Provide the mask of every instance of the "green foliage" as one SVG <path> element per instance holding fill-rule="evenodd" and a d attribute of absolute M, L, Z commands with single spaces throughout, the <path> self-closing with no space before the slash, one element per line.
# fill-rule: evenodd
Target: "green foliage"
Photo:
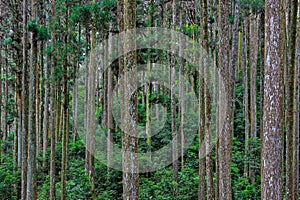
<path fill-rule="evenodd" d="M 34 19 L 33 21 L 31 21 L 26 25 L 26 29 L 31 32 L 36 33 L 34 34 L 38 33 L 39 28 L 37 23 Z"/>
<path fill-rule="evenodd" d="M 46 40 L 50 39 L 50 35 L 47 27 L 45 26 L 40 26 L 38 29 L 38 40 L 42 40 L 46 41 Z"/>
<path fill-rule="evenodd" d="M 16 187 L 17 190 L 20 191 L 19 185 L 20 181 L 20 172 L 16 172 L 16 174 L 13 170 L 13 167 L 12 162 L 13 164 L 12 155 L 12 151 L 9 151 L 7 155 L 7 156 L 1 158 L 2 162 L 0 166 L 0 199 L 7 200 L 13 200 L 17 199 L 17 197 L 14 188 Z"/>
<path fill-rule="evenodd" d="M 258 13 L 262 11 L 263 11 L 264 7 L 264 1 L 262 0 L 241 0 L 240 3 L 241 8 L 244 10 L 246 15 L 248 14 L 251 9 L 253 13 Z"/>

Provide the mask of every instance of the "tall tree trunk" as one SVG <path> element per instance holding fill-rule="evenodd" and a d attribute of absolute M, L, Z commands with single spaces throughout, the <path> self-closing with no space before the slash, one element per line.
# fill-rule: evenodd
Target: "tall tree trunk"
<path fill-rule="evenodd" d="M 70 10 L 68 2 L 66 2 L 66 6 L 67 12 L 65 17 L 66 23 L 66 29 L 67 31 L 64 36 L 65 53 L 64 58 L 63 64 L 64 69 L 63 82 L 63 105 L 62 103 L 63 108 L 62 110 L 63 114 L 63 118 L 62 139 L 62 150 L 61 171 L 61 200 L 65 200 L 67 195 L 66 194 L 66 183 L 67 175 L 66 177 L 67 169 L 67 163 L 68 135 L 68 110 L 69 100 L 68 73 L 69 68 L 68 66 L 70 61 L 69 58 L 68 46 L 69 34 L 69 24 L 68 26 L 69 20 L 69 14 Z"/>
<path fill-rule="evenodd" d="M 176 106 L 175 91 L 176 93 L 175 86 L 175 55 L 171 55 L 171 58 L 170 63 L 171 61 L 170 76 L 171 96 L 171 109 L 172 121 L 171 125 L 172 139 L 172 155 L 173 165 L 172 163 L 173 169 L 173 181 L 177 183 L 178 183 L 178 160 L 177 162 L 178 154 L 178 143 L 177 139 L 176 120 Z M 177 0 L 173 0 L 172 3 L 172 29 L 175 30 L 176 28 L 176 19 L 177 15 L 176 10 L 177 12 L 177 5 L 176 7 Z M 174 49 L 175 36 L 176 35 L 172 34 L 172 49 Z M 178 189 L 176 185 L 174 191 L 174 195 L 176 198 L 178 191 Z"/>
<path fill-rule="evenodd" d="M 76 141 L 77 133 L 78 111 L 78 77 L 79 63 L 79 59 L 76 59 L 76 65 L 74 68 L 74 77 L 73 94 L 73 100 L 72 109 L 73 107 L 72 114 L 72 126 L 73 142 L 75 143 Z M 78 42 L 81 43 L 81 26 L 79 23 L 78 28 Z"/>
<path fill-rule="evenodd" d="M 48 144 L 49 123 L 49 103 L 50 83 L 49 85 L 50 79 L 50 66 L 52 65 L 48 65 L 49 59 L 48 61 L 49 56 L 47 54 L 46 64 L 44 70 L 44 76 L 45 80 L 44 85 L 44 105 L 43 124 L 43 151 L 42 155 L 43 159 L 42 166 L 45 171 L 46 163 L 46 159 Z"/>
<path fill-rule="evenodd" d="M 184 73 L 184 60 L 181 56 L 179 59 L 179 89 L 180 107 L 180 148 L 181 166 L 181 170 L 183 170 L 184 166 L 184 144 L 185 140 L 184 133 L 184 120 L 185 120 L 184 116 L 185 112 L 184 105 L 184 79 L 183 81 Z M 181 36 L 179 39 L 179 55 L 183 55 L 183 42 Z M 180 31 L 183 32 L 183 26 L 182 11 L 180 11 Z"/>
<path fill-rule="evenodd" d="M 36 128 L 36 85 L 37 63 L 37 30 L 33 29 L 31 33 L 31 43 L 30 68 L 29 91 L 29 118 L 28 141 L 28 158 L 27 181 L 27 200 L 37 199 L 37 195 L 36 174 L 36 133 L 37 135 Z M 36 0 L 31 0 L 32 16 L 32 20 L 36 20 Z"/>
<path fill-rule="evenodd" d="M 206 128 L 206 124 L 205 107 L 206 109 L 205 100 L 205 65 L 205 59 L 208 48 L 208 32 L 207 25 L 208 27 L 207 20 L 208 15 L 207 6 L 207 0 L 203 0 L 202 2 L 201 0 L 201 19 L 202 17 L 201 26 L 202 26 L 201 31 L 201 40 L 202 44 L 203 52 L 200 57 L 200 64 L 199 75 L 200 79 L 199 96 L 199 114 L 200 112 L 199 121 L 199 163 L 199 175 L 198 196 L 198 200 L 204 200 L 205 198 L 205 161 L 206 161 L 205 157 L 206 143 L 205 138 Z"/>
<path fill-rule="evenodd" d="M 113 144 L 112 146 L 113 140 L 113 118 L 112 113 L 113 93 L 113 83 L 112 68 L 110 67 L 108 67 L 107 83 L 107 126 L 108 134 L 107 132 L 108 137 L 107 150 L 107 161 L 108 171 L 109 171 L 111 163 L 111 158 L 113 150 Z M 113 38 L 112 29 L 112 22 L 110 22 L 110 28 L 108 44 L 108 55 L 111 55 L 113 50 L 113 45 L 114 47 L 112 36 Z"/>
<path fill-rule="evenodd" d="M 203 30 L 203 34 L 202 47 L 204 51 L 204 61 L 202 66 L 204 69 L 204 92 L 205 114 L 205 144 L 206 166 L 206 181 L 207 195 L 207 199 L 214 199 L 213 173 L 212 147 L 212 141 L 211 118 L 211 94 L 210 85 L 211 87 L 210 68 L 209 56 L 210 51 L 209 47 L 208 20 L 208 2 L 207 0 L 203 0 L 203 25 L 202 23 Z"/>
<path fill-rule="evenodd" d="M 249 113 L 249 95 L 248 72 L 248 66 L 247 62 L 248 58 L 247 52 L 247 48 L 248 28 L 248 21 L 246 18 L 244 22 L 243 43 L 243 56 L 244 76 L 244 106 L 245 126 L 245 150 L 244 161 L 245 159 L 244 166 L 244 174 L 247 178 L 249 174 L 249 161 L 248 163 L 249 157 L 249 128 L 250 124 Z"/>
<path fill-rule="evenodd" d="M 282 5 L 280 0 L 267 0 L 265 3 L 265 56 L 266 60 L 265 64 L 264 89 L 264 103 L 263 107 L 264 111 L 263 120 L 262 154 L 261 169 L 262 174 L 261 181 L 261 200 L 278 199 L 282 199 L 282 152 L 283 144 L 282 140 L 283 132 L 283 111 L 284 107 L 283 96 L 284 92 L 283 85 L 283 44 L 282 39 L 284 27 L 282 25 L 283 20 Z"/>
<path fill-rule="evenodd" d="M 123 175 L 123 200 L 135 200 L 139 199 L 139 190 L 138 157 L 137 122 L 137 92 L 132 94 L 131 92 L 136 90 L 137 80 L 136 51 L 134 50 L 124 56 L 124 75 L 125 81 L 124 94 L 123 114 L 124 118 L 122 120 L 124 126 L 122 127 L 126 130 L 122 130 L 122 141 Z M 132 1 L 124 1 L 124 30 L 136 29 L 136 1 L 134 0 Z M 136 49 L 135 34 L 130 37 L 125 37 L 124 49 Z"/>
<path fill-rule="evenodd" d="M 91 195 L 90 199 L 94 199 L 95 198 L 95 194 L 94 173 L 94 166 L 95 144 L 95 111 L 95 104 L 96 82 L 96 36 L 95 17 L 95 13 L 93 13 L 92 18 L 92 25 L 91 46 L 90 59 L 89 66 L 88 71 L 89 69 L 88 75 L 89 73 L 88 82 L 88 95 L 87 102 L 88 100 L 87 109 L 88 107 L 87 114 L 87 134 L 89 142 L 89 148 L 88 167 L 88 171 L 90 186 L 90 191 Z M 95 0 L 92 2 L 96 4 Z"/>
<path fill-rule="evenodd" d="M 256 138 L 257 136 L 257 119 L 256 115 L 257 115 L 256 103 L 257 95 L 256 88 L 257 68 L 258 48 L 258 32 L 257 19 L 257 15 L 253 13 L 252 14 L 250 18 L 250 52 L 249 58 L 250 64 L 250 137 L 252 138 Z M 254 184 L 255 180 L 255 175 L 252 168 L 254 163 L 251 162 L 249 165 L 249 175 L 251 183 Z"/>
<path fill-rule="evenodd" d="M 219 0 L 219 16 L 223 16 L 219 18 L 219 65 L 220 63 L 219 69 L 220 73 L 219 80 L 219 103 L 218 105 L 219 117 L 218 121 L 219 125 L 218 141 L 219 177 L 219 199 L 226 200 L 232 199 L 231 180 L 231 171 L 230 166 L 231 160 L 232 142 L 232 138 L 233 106 L 234 88 L 235 74 L 235 70 L 230 62 L 230 52 L 229 37 L 230 39 L 229 30 L 229 21 L 228 23 L 229 11 L 228 9 L 229 5 L 228 0 Z"/>
<path fill-rule="evenodd" d="M 23 0 L 23 42 L 22 40 L 23 46 L 23 64 L 22 85 L 22 89 L 23 93 L 22 94 L 23 98 L 22 113 L 22 142 L 21 146 L 22 150 L 22 155 L 21 176 L 21 198 L 22 200 L 26 200 L 27 178 L 27 151 L 28 123 L 28 105 L 29 101 L 28 94 L 28 59 L 28 54 L 27 50 L 28 44 L 28 35 L 26 27 L 27 23 L 27 10 L 28 4 L 27 0 Z"/>
<path fill-rule="evenodd" d="M 297 185 L 298 187 L 299 178 L 297 175 L 297 169 L 293 169 L 299 167 L 299 161 L 296 155 L 299 147 L 297 144 L 299 137 L 297 140 L 297 120 L 297 114 L 298 106 L 299 102 L 295 101 L 298 92 L 297 89 L 297 78 L 296 55 L 296 50 L 297 22 L 297 18 L 298 0 L 291 0 L 291 11 L 290 16 L 288 44 L 289 50 L 288 48 L 289 53 L 287 61 L 288 61 L 287 65 L 286 98 L 286 156 L 286 196 L 287 200 L 298 199 L 298 195 L 299 191 Z"/>
<path fill-rule="evenodd" d="M 51 77 L 50 97 L 49 120 L 49 131 L 51 135 L 51 141 L 50 164 L 50 200 L 55 200 L 55 154 L 56 136 L 55 131 L 56 133 L 56 124 L 55 126 L 56 119 L 56 115 L 60 114 L 56 112 L 56 92 L 55 87 L 56 89 L 55 76 L 56 56 L 56 50 L 54 50 L 50 56 L 49 62 L 50 60 L 51 73 L 50 77 Z M 56 14 L 55 10 L 56 2 L 55 0 L 52 1 L 51 22 L 52 20 L 51 27 L 51 32 L 52 44 L 55 44 L 56 40 L 56 34 L 54 33 L 55 27 Z"/>

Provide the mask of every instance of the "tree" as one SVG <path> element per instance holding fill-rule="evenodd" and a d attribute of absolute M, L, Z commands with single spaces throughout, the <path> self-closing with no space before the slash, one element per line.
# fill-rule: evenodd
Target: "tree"
<path fill-rule="evenodd" d="M 254 12 L 251 14 L 250 21 L 250 31 L 249 35 L 250 41 L 250 56 L 249 54 L 250 60 L 249 58 L 250 64 L 250 137 L 252 138 L 256 138 L 257 136 L 257 116 L 256 118 L 257 112 L 256 104 L 257 94 L 256 86 L 257 72 L 257 66 L 258 46 L 258 35 L 257 16 Z M 249 176 L 252 183 L 254 183 L 255 179 L 255 175 L 252 168 L 254 163 L 250 163 L 249 168 Z"/>
<path fill-rule="evenodd" d="M 262 174 L 261 181 L 261 199 L 265 200 L 268 199 L 282 199 L 282 152 L 283 144 L 282 140 L 283 134 L 283 110 L 284 106 L 283 97 L 284 92 L 283 79 L 283 43 L 282 38 L 283 34 L 282 32 L 283 28 L 282 23 L 283 18 L 281 1 L 277 0 L 267 0 L 265 3 L 265 54 L 264 85 L 263 119 L 262 142 L 262 147 L 261 170 Z"/>
<path fill-rule="evenodd" d="M 22 155 L 21 176 L 21 199 L 24 200 L 26 199 L 27 179 L 27 145 L 28 123 L 28 106 L 29 102 L 28 95 L 28 61 L 27 63 L 28 55 L 27 49 L 28 45 L 28 35 L 26 27 L 27 23 L 27 10 L 28 4 L 27 0 L 23 0 L 23 42 L 22 40 L 23 46 L 23 59 L 22 80 L 22 94 L 23 98 L 22 111 L 22 141 L 21 145 L 22 151 Z"/>
<path fill-rule="evenodd" d="M 175 61 L 175 55 L 171 55 L 170 62 L 171 66 L 170 67 L 170 80 L 171 94 L 170 92 L 171 100 L 171 112 L 172 120 L 171 124 L 172 140 L 172 156 L 173 164 L 172 162 L 173 172 L 173 181 L 178 184 L 178 160 L 177 162 L 178 154 L 178 146 L 176 122 L 176 107 L 175 92 L 176 94 L 175 87 L 175 69 L 176 65 Z M 177 1 L 173 0 L 172 3 L 172 27 L 174 31 L 176 28 L 176 19 L 177 15 L 176 11 L 177 9 L 176 5 Z M 172 47 L 170 47 L 174 50 L 175 35 L 173 33 L 172 35 Z M 177 196 L 178 189 L 176 185 L 175 187 L 174 196 Z"/>
<path fill-rule="evenodd" d="M 286 66 L 287 67 L 286 72 L 287 72 L 286 79 L 287 77 L 286 84 L 287 84 L 286 89 L 286 124 L 286 189 L 286 193 L 287 199 L 298 199 L 299 195 L 298 184 L 299 186 L 299 176 L 298 172 L 299 166 L 299 158 L 297 154 L 299 147 L 298 149 L 299 134 L 297 130 L 297 115 L 298 111 L 297 98 L 297 78 L 296 55 L 296 48 L 297 26 L 297 15 L 298 1 L 295 0 L 290 2 L 291 6 L 290 17 L 288 37 L 288 52 L 289 52 L 287 60 L 288 62 Z"/>
<path fill-rule="evenodd" d="M 54 49 L 52 53 L 50 54 L 50 58 L 51 76 L 50 74 L 51 80 L 51 90 L 50 88 L 51 93 L 50 98 L 50 108 L 49 127 L 49 131 L 51 135 L 50 143 L 50 150 L 51 148 L 50 155 L 50 173 L 49 171 L 50 179 L 50 200 L 54 200 L 55 198 L 55 157 L 56 159 L 55 152 L 55 148 L 56 144 L 55 133 L 56 127 L 55 123 L 56 115 L 58 115 L 59 114 L 54 111 L 56 111 L 55 107 L 56 101 L 55 73 L 56 59 L 56 50 Z M 52 22 L 51 27 L 52 33 L 51 31 L 52 45 L 55 44 L 56 40 L 56 35 L 54 31 L 56 27 L 55 26 L 56 14 L 55 10 L 56 4 L 56 0 L 52 1 L 51 20 Z"/>
<path fill-rule="evenodd" d="M 32 15 L 32 22 L 28 26 L 29 31 L 31 31 L 31 45 L 30 64 L 30 68 L 29 91 L 29 117 L 28 140 L 28 158 L 27 181 L 27 193 L 26 197 L 28 200 L 37 199 L 36 166 L 36 134 L 37 136 L 36 127 L 36 86 L 37 64 L 37 29 L 36 14 L 36 10 L 37 2 L 34 0 L 31 1 Z"/>
<path fill-rule="evenodd" d="M 139 188 L 138 159 L 137 154 L 138 150 L 137 131 L 137 92 L 132 93 L 136 88 L 137 80 L 136 51 L 134 50 L 124 55 L 124 71 L 125 85 L 123 93 L 124 97 L 123 112 L 124 110 L 122 121 L 124 130 L 122 130 L 122 140 L 123 178 L 123 200 L 132 200 L 139 199 Z M 133 34 L 136 27 L 136 1 L 134 0 L 132 1 L 124 1 L 124 30 L 133 30 Z M 132 34 L 132 35 L 125 38 L 124 49 L 135 49 L 136 45 L 134 40 L 136 35 Z"/>
<path fill-rule="evenodd" d="M 235 70 L 230 62 L 229 28 L 229 24 L 228 20 L 229 16 L 229 12 L 228 8 L 229 4 L 228 0 L 219 0 L 219 15 L 219 19 L 218 23 L 219 35 L 219 78 L 219 103 L 218 110 L 219 114 L 218 119 L 218 160 L 219 178 L 218 182 L 219 192 L 219 199 L 232 199 L 231 178 L 231 170 L 230 165 L 231 161 L 232 141 L 232 133 L 233 129 L 232 125 L 233 119 L 233 109 Z M 231 59 L 237 59 L 236 57 Z"/>

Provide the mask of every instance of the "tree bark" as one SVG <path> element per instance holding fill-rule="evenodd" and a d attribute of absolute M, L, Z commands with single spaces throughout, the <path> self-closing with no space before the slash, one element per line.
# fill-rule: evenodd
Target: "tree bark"
<path fill-rule="evenodd" d="M 27 23 L 27 8 L 28 4 L 27 0 L 23 0 L 23 41 L 22 39 L 23 47 L 23 61 L 22 88 L 23 103 L 22 108 L 22 142 L 21 146 L 22 150 L 22 155 L 21 176 L 21 199 L 24 200 L 26 199 L 27 177 L 27 148 L 28 126 L 28 105 L 29 101 L 28 96 L 28 56 L 27 48 L 28 42 L 28 35 L 26 27 Z"/>
<path fill-rule="evenodd" d="M 262 174 L 261 181 L 261 200 L 278 199 L 282 199 L 282 152 L 283 144 L 282 140 L 283 132 L 283 110 L 284 106 L 283 97 L 284 92 L 283 79 L 283 44 L 282 39 L 284 27 L 282 26 L 283 18 L 281 1 L 277 0 L 267 0 L 265 4 L 265 56 L 266 60 L 265 65 L 264 88 L 264 102 L 263 108 L 264 112 L 263 119 L 263 128 L 262 132 L 263 136 L 262 141 L 262 151 L 261 170 Z"/>
<path fill-rule="evenodd" d="M 287 61 L 288 61 L 287 66 L 286 85 L 286 117 L 285 115 L 286 123 L 286 196 L 287 200 L 298 199 L 298 186 L 299 178 L 297 175 L 297 169 L 294 169 L 299 167 L 299 161 L 297 158 L 296 154 L 299 148 L 297 144 L 299 137 L 297 140 L 297 115 L 298 105 L 296 99 L 298 91 L 297 90 L 297 77 L 296 56 L 296 52 L 297 20 L 297 16 L 298 0 L 293 0 L 289 3 L 291 3 L 290 21 L 289 26 L 288 56 Z"/>
<path fill-rule="evenodd" d="M 123 200 L 135 200 L 139 199 L 139 180 L 138 157 L 137 122 L 137 92 L 131 93 L 136 90 L 137 80 L 136 51 L 132 51 L 124 56 L 124 75 L 125 81 L 124 94 L 124 105 L 123 114 L 124 118 L 122 119 L 125 130 L 122 130 L 122 137 L 123 179 Z M 124 1 L 124 30 L 136 29 L 136 1 L 134 0 L 132 1 Z M 135 49 L 136 45 L 135 41 L 135 35 L 125 37 L 124 49 Z"/>
<path fill-rule="evenodd" d="M 54 50 L 50 55 L 51 76 L 51 85 L 50 89 L 51 93 L 50 97 L 49 120 L 49 131 L 51 135 L 51 141 L 50 164 L 50 200 L 55 200 L 55 157 L 56 135 L 56 115 L 60 114 L 56 111 L 56 88 L 55 77 L 56 55 L 56 50 Z M 56 14 L 55 10 L 56 2 L 55 0 L 52 1 L 51 22 L 51 32 L 52 44 L 55 44 L 56 40 L 56 34 L 54 33 L 55 27 Z"/>
<path fill-rule="evenodd" d="M 231 161 L 232 141 L 232 133 L 233 111 L 234 89 L 235 74 L 235 70 L 230 62 L 229 27 L 230 29 L 228 20 L 229 14 L 229 9 L 228 11 L 229 4 L 228 0 L 219 0 L 219 16 L 223 16 L 219 18 L 219 64 L 220 62 L 219 70 L 220 74 L 219 79 L 219 107 L 218 105 L 219 117 L 218 122 L 219 124 L 218 143 L 219 185 L 219 199 L 223 199 L 228 200 L 232 199 L 231 180 L 231 172 L 230 165 Z"/>

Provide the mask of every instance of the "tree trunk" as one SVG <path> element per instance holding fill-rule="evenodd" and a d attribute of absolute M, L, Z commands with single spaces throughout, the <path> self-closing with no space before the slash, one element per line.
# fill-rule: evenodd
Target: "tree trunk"
<path fill-rule="evenodd" d="M 229 21 L 228 23 L 229 11 L 228 9 L 229 5 L 228 0 L 219 0 L 219 16 L 223 16 L 219 18 L 219 65 L 220 63 L 219 69 L 220 73 L 219 80 L 219 102 L 218 107 L 219 117 L 218 121 L 219 125 L 218 142 L 218 147 L 219 181 L 219 199 L 226 200 L 232 199 L 231 180 L 231 172 L 230 165 L 231 161 L 232 141 L 232 134 L 233 110 L 234 90 L 235 70 L 230 62 L 229 27 Z"/>
<path fill-rule="evenodd" d="M 283 44 L 282 39 L 284 26 L 282 26 L 283 18 L 281 1 L 277 0 L 267 0 L 265 3 L 265 56 L 266 60 L 265 64 L 264 87 L 264 102 L 263 108 L 264 112 L 263 119 L 263 126 L 262 151 L 261 170 L 262 174 L 261 181 L 261 200 L 278 199 L 282 198 L 282 154 L 283 143 L 282 141 L 283 131 L 283 110 L 284 106 L 283 97 L 284 92 L 283 87 Z"/>
<path fill-rule="evenodd" d="M 28 158 L 27 181 L 27 200 L 37 199 L 37 195 L 36 174 L 36 133 L 37 135 L 36 128 L 36 85 L 37 63 L 37 30 L 32 30 L 31 37 L 31 43 L 30 68 L 29 91 L 29 118 L 28 141 Z M 36 0 L 31 0 L 32 14 L 32 19 L 36 20 Z"/>
<path fill-rule="evenodd" d="M 177 162 L 178 154 L 178 143 L 177 139 L 176 120 L 176 114 L 175 89 L 175 55 L 171 55 L 171 63 L 170 73 L 171 99 L 171 109 L 172 121 L 171 125 L 172 133 L 172 155 L 173 165 L 172 163 L 173 169 L 173 181 L 177 183 L 178 183 L 178 160 Z M 176 28 L 176 19 L 177 15 L 176 10 L 177 12 L 176 0 L 172 0 L 172 27 L 174 31 Z M 175 36 L 176 35 L 172 34 L 172 49 L 174 49 L 174 46 Z M 178 192 L 178 188 L 179 187 L 175 186 L 174 191 L 174 195 L 176 198 Z"/>
<path fill-rule="evenodd" d="M 23 93 L 22 94 L 23 98 L 22 113 L 22 142 L 21 146 L 22 150 L 22 155 L 21 176 L 21 198 L 22 200 L 26 200 L 27 178 L 27 151 L 28 123 L 28 106 L 29 102 L 28 93 L 28 61 L 27 63 L 28 55 L 27 49 L 28 43 L 28 35 L 26 27 L 27 23 L 27 10 L 28 4 L 27 0 L 23 0 L 23 42 L 22 40 L 23 46 L 23 64 L 22 85 L 22 89 Z"/>
<path fill-rule="evenodd" d="M 258 48 L 258 32 L 257 19 L 257 15 L 253 13 L 250 18 L 250 56 L 249 54 L 250 60 L 250 111 L 250 137 L 252 138 L 256 138 L 257 136 L 257 119 L 256 115 L 257 115 L 256 103 L 257 95 L 256 88 L 257 68 Z M 253 171 L 253 164 L 251 159 L 251 163 L 249 165 L 249 175 L 251 183 L 254 184 L 255 180 L 255 175 Z"/>
<path fill-rule="evenodd" d="M 244 26 L 243 47 L 243 56 L 244 76 L 244 106 L 245 126 L 245 150 L 244 161 L 245 159 L 244 166 L 244 174 L 247 178 L 249 175 L 249 131 L 250 122 L 249 115 L 249 92 L 248 87 L 249 89 L 248 78 L 248 66 L 247 62 L 248 58 L 247 53 L 247 48 L 248 28 L 248 21 L 246 18 L 244 22 Z"/>
<path fill-rule="evenodd" d="M 107 127 L 108 133 L 107 154 L 107 161 L 108 171 L 109 171 L 111 164 L 111 158 L 113 150 L 113 131 L 112 133 L 113 127 L 113 121 L 112 110 L 113 96 L 112 91 L 113 93 L 112 72 L 112 68 L 110 67 L 108 67 L 108 71 L 107 82 Z M 110 22 L 110 28 L 108 44 L 108 55 L 112 55 L 113 47 L 114 46 L 112 36 L 113 38 L 112 29 L 112 22 Z"/>
<path fill-rule="evenodd" d="M 51 143 L 50 164 L 50 200 L 55 200 L 55 154 L 56 136 L 55 131 L 56 133 L 56 124 L 55 126 L 56 120 L 56 115 L 60 114 L 56 112 L 56 92 L 55 87 L 56 89 L 55 78 L 56 54 L 56 51 L 54 50 L 55 51 L 51 54 L 50 55 L 50 59 L 51 75 L 50 75 L 52 82 L 51 80 L 50 99 L 50 105 L 49 112 L 50 110 L 49 117 L 49 131 L 51 135 Z M 55 44 L 56 40 L 56 36 L 54 32 L 55 28 L 54 23 L 56 19 L 56 15 L 55 11 L 56 1 L 54 0 L 52 1 L 52 5 L 51 22 L 54 24 L 51 24 L 51 33 L 52 43 Z"/>
<path fill-rule="evenodd" d="M 299 137 L 297 140 L 297 114 L 298 106 L 297 101 L 295 101 L 298 92 L 297 87 L 297 77 L 296 56 L 296 52 L 297 20 L 297 16 L 298 0 L 291 0 L 291 8 L 289 28 L 288 55 L 287 63 L 286 98 L 286 160 L 286 196 L 287 200 L 298 199 L 298 187 L 299 178 L 297 175 L 297 169 L 293 168 L 298 168 L 299 164 L 296 154 L 299 148 L 297 144 Z"/>
<path fill-rule="evenodd" d="M 135 200 L 139 199 L 139 180 L 138 157 L 137 153 L 138 151 L 137 128 L 137 92 L 131 93 L 136 90 L 137 80 L 136 51 L 132 51 L 124 55 L 124 73 L 125 81 L 124 94 L 123 114 L 124 118 L 122 120 L 123 124 L 122 137 L 123 179 L 123 200 Z M 124 1 L 124 30 L 136 29 L 136 1 L 134 0 L 132 1 Z M 125 38 L 124 49 L 135 49 L 136 45 L 135 40 L 135 35 Z"/>
<path fill-rule="evenodd" d="M 203 0 L 203 37 L 202 46 L 204 54 L 204 61 L 202 66 L 204 69 L 204 93 L 205 115 L 205 144 L 206 166 L 206 181 L 207 195 L 207 199 L 214 199 L 214 194 L 213 175 L 213 171 L 212 148 L 212 141 L 211 118 L 211 93 L 210 88 L 211 84 L 210 73 L 210 68 L 209 55 L 210 49 L 209 49 L 208 26 L 208 4 L 207 0 Z"/>

